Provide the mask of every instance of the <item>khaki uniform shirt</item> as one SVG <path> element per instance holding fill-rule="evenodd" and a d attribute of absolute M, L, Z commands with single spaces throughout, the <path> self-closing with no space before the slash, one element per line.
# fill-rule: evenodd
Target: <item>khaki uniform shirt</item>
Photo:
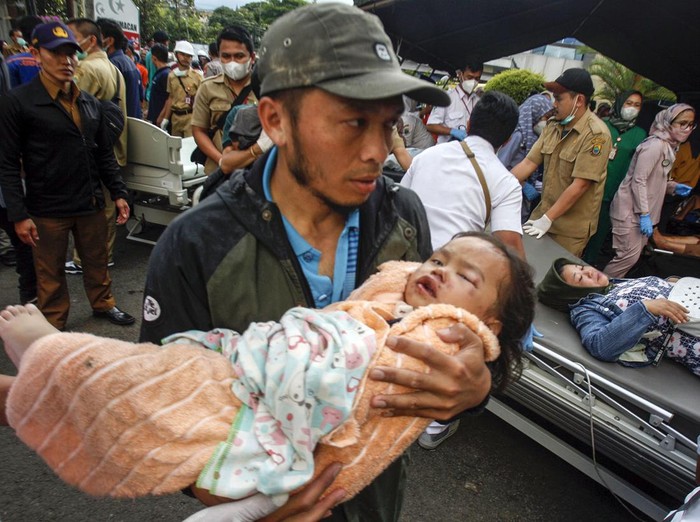
<path fill-rule="evenodd" d="M 172 113 L 170 118 L 172 125 L 172 135 L 186 137 L 191 136 L 191 115 L 196 93 L 202 80 L 202 75 L 192 69 L 188 69 L 187 75 L 180 77 L 176 76 L 172 70 L 167 77 L 167 89 L 171 103 L 171 107 Z"/>
<path fill-rule="evenodd" d="M 8 57 L 23 52 L 21 47 L 16 43 L 12 42 L 10 42 L 8 46 L 1 52 L 3 52 L 3 56 Z"/>
<path fill-rule="evenodd" d="M 119 106 L 125 118 L 125 127 L 114 147 L 115 156 L 119 165 L 123 167 L 127 162 L 126 89 L 126 84 L 121 73 L 109 60 L 107 54 L 103 51 L 98 51 L 88 55 L 85 59 L 80 61 L 75 74 L 75 82 L 81 90 L 93 95 L 100 100 L 112 100 L 116 94 L 117 84 L 117 78 L 119 78 Z"/>
<path fill-rule="evenodd" d="M 233 91 L 226 81 L 224 73 L 210 78 L 205 78 L 201 83 L 197 91 L 194 104 L 191 125 L 210 130 L 216 128 L 218 119 L 229 111 L 238 94 Z M 212 139 L 218 150 L 222 152 L 222 130 L 217 130 Z M 205 167 L 205 173 L 209 174 L 217 168 L 217 164 L 208 157 Z M 244 104 L 253 104 L 258 102 L 252 90 L 246 99 Z"/>
<path fill-rule="evenodd" d="M 537 165 L 544 164 L 542 199 L 531 215 L 531 219 L 538 219 L 550 209 L 562 194 L 573 182 L 577 178 L 593 181 L 592 185 L 565 214 L 554 221 L 549 231 L 552 234 L 572 238 L 584 239 L 593 235 L 596 230 L 604 189 L 608 159 L 611 149 L 611 139 L 609 131 L 602 121 L 588 109 L 563 139 L 563 127 L 556 122 L 550 121 L 526 157 Z"/>

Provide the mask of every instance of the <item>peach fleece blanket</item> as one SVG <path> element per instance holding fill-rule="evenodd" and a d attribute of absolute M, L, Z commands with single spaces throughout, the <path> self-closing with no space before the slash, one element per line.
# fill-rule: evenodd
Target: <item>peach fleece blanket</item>
<path fill-rule="evenodd" d="M 90 494 L 130 497 L 174 492 L 195 482 L 218 443 L 226 439 L 241 402 L 230 391 L 235 374 L 226 356 L 197 346 L 174 344 L 159 347 L 149 344 L 133 344 L 89 335 L 60 333 L 43 338 L 34 343 L 23 358 L 20 371 L 7 400 L 7 417 L 19 437 L 40 455 L 62 479 Z M 387 335 L 400 335 L 426 341 L 450 354 L 459 348 L 442 342 L 434 331 L 461 321 L 483 339 L 486 360 L 494 360 L 499 354 L 497 339 L 474 315 L 449 305 L 436 305 L 413 310 L 391 328 L 385 321 L 393 317 L 396 302 L 402 299 L 408 274 L 419 265 L 415 263 L 390 262 L 351 295 L 349 300 L 332 306 L 348 313 L 375 331 L 378 349 L 368 367 L 383 365 L 429 371 L 422 362 L 395 352 L 385 346 Z M 351 417 L 324 438 L 315 451 L 315 462 L 317 471 L 336 460 L 345 464 L 334 485 L 347 489 L 349 498 L 361 490 L 416 439 L 430 420 L 410 417 L 385 418 L 368 406 L 372 395 L 410 391 L 400 386 L 373 381 L 364 375 Z"/>

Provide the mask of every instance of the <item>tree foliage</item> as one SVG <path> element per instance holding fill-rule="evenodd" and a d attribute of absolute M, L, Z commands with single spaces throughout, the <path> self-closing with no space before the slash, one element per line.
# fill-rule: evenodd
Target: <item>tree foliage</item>
<path fill-rule="evenodd" d="M 141 22 L 141 37 L 143 42 L 147 42 L 156 30 L 164 30 L 170 37 L 171 41 L 186 40 L 193 42 L 206 42 L 207 26 L 205 19 L 195 7 L 194 0 L 133 0 L 140 10 Z"/>
<path fill-rule="evenodd" d="M 234 10 L 223 6 L 215 9 L 209 17 L 208 23 L 211 31 L 217 33 L 226 26 L 239 25 L 244 27 L 252 34 L 255 45 L 259 45 L 261 39 L 268 26 L 276 19 L 289 11 L 307 4 L 306 0 L 265 0 L 246 4 Z"/>
<path fill-rule="evenodd" d="M 676 97 L 673 92 L 634 72 L 623 65 L 609 58 L 600 55 L 595 58 L 588 71 L 599 78 L 604 86 L 595 92 L 596 97 L 612 101 L 620 94 L 628 90 L 637 90 L 641 92 L 645 99 L 676 101 Z"/>
<path fill-rule="evenodd" d="M 267 27 L 278 17 L 289 11 L 307 4 L 306 0 L 263 0 L 246 4 L 236 9 L 221 6 L 209 13 L 197 9 L 194 4 L 194 0 L 133 0 L 140 12 L 141 39 L 145 44 L 157 30 L 164 30 L 170 37 L 171 42 L 184 39 L 194 43 L 206 43 L 215 41 L 218 34 L 223 28 L 232 25 L 241 25 L 250 31 L 256 45 L 258 45 Z M 66 0 L 35 0 L 39 15 L 56 16 L 65 20 L 67 16 Z M 76 13 L 79 17 L 83 13 Z"/>
<path fill-rule="evenodd" d="M 512 97 L 518 105 L 524 102 L 533 90 L 538 91 L 543 90 L 544 76 L 525 69 L 511 69 L 499 73 L 489 80 L 484 87 L 484 91 L 494 90 L 502 92 Z"/>

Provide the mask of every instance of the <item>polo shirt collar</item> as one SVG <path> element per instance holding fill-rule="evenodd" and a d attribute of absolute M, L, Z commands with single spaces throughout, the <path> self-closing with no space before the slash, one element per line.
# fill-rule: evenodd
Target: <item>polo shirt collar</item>
<path fill-rule="evenodd" d="M 48 93 L 52 100 L 57 100 L 60 92 L 64 94 L 69 94 L 73 102 L 79 97 L 80 91 L 76 84 L 73 82 L 70 83 L 71 89 L 69 93 L 64 93 L 59 86 L 46 77 L 46 76 L 43 72 L 39 72 L 39 76 L 42 84 Z"/>

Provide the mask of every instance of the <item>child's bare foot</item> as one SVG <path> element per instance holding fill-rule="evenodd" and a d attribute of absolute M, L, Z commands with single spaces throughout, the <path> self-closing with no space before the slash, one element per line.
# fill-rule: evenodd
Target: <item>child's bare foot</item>
<path fill-rule="evenodd" d="M 0 312 L 0 332 L 6 352 L 14 364 L 19 368 L 21 359 L 24 353 L 34 341 L 42 337 L 55 333 L 59 331 L 48 322 L 35 305 L 31 304 L 24 306 L 19 305 L 9 306 L 4 310 Z"/>

